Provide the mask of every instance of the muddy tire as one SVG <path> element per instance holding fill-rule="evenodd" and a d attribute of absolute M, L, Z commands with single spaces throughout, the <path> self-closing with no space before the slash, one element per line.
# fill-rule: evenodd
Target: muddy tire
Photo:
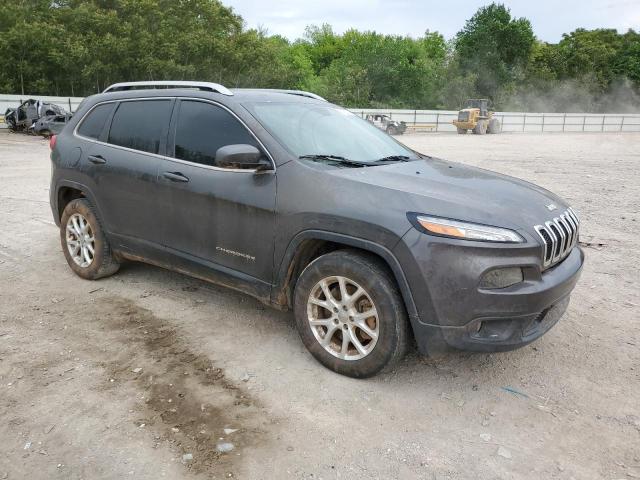
<path fill-rule="evenodd" d="M 374 257 L 353 250 L 340 250 L 319 257 L 306 267 L 297 281 L 294 297 L 294 311 L 298 331 L 303 342 L 312 355 L 324 366 L 340 374 L 356 378 L 370 377 L 396 364 L 405 354 L 409 335 L 409 324 L 404 304 L 393 277 L 384 264 Z"/>
<path fill-rule="evenodd" d="M 487 130 L 487 133 L 492 134 L 497 134 L 501 132 L 501 125 L 500 121 L 496 118 L 492 118 L 489 123 Z"/>
<path fill-rule="evenodd" d="M 487 122 L 484 120 L 479 120 L 476 125 L 477 126 L 473 129 L 473 133 L 477 135 L 483 135 L 486 133 L 487 129 Z"/>
<path fill-rule="evenodd" d="M 390 135 L 397 135 L 398 133 L 396 127 L 392 126 L 388 126 L 386 130 L 386 132 Z"/>
<path fill-rule="evenodd" d="M 464 128 L 457 127 L 457 133 L 460 134 L 467 134 L 467 129 L 462 129 Z"/>
<path fill-rule="evenodd" d="M 113 254 L 107 239 L 104 234 L 102 227 L 90 203 L 84 198 L 73 200 L 66 205 L 61 218 L 60 227 L 60 239 L 64 255 L 71 269 L 79 276 L 85 279 L 94 280 L 114 274 L 119 269 L 120 264 Z"/>

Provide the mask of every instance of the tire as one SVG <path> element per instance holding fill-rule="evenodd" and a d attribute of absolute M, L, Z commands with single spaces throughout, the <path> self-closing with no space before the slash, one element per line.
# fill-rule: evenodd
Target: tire
<path fill-rule="evenodd" d="M 356 378 L 370 377 L 396 364 L 406 353 L 409 335 L 409 325 L 404 303 L 394 280 L 384 264 L 375 258 L 353 250 L 339 250 L 319 257 L 307 266 L 298 278 L 294 296 L 294 312 L 299 335 L 309 351 L 321 364 L 337 373 Z M 343 287 L 351 297 L 343 299 Z M 348 333 L 346 348 L 344 333 Z M 326 339 L 327 347 L 319 343 Z M 356 348 L 355 337 L 361 348 Z M 326 291 L 331 295 L 331 300 L 327 298 Z M 324 303 L 328 308 L 313 302 Z M 318 322 L 314 327 L 311 320 Z"/>
<path fill-rule="evenodd" d="M 397 135 L 397 129 L 393 126 L 389 126 L 388 128 L 387 126 L 386 132 L 390 135 Z"/>
<path fill-rule="evenodd" d="M 43 130 L 37 133 L 37 134 L 45 138 L 49 138 L 51 136 L 51 132 L 48 130 Z"/>
<path fill-rule="evenodd" d="M 476 125 L 477 126 L 473 129 L 473 133 L 479 135 L 483 135 L 486 133 L 487 129 L 487 124 L 485 120 L 479 120 Z"/>
<path fill-rule="evenodd" d="M 492 118 L 489 123 L 487 130 L 488 134 L 497 134 L 501 132 L 501 126 L 500 121 L 496 118 Z"/>
<path fill-rule="evenodd" d="M 64 255 L 70 268 L 79 276 L 85 279 L 94 280 L 111 275 L 118 271 L 120 263 L 114 256 L 104 232 L 91 204 L 84 198 L 79 198 L 68 203 L 63 212 L 60 224 L 60 239 Z M 78 245 L 75 255 L 72 255 L 73 245 Z M 79 241 L 83 234 L 87 236 Z M 94 249 L 92 255 L 89 247 Z M 86 250 L 82 245 L 86 246 Z"/>
<path fill-rule="evenodd" d="M 467 134 L 467 129 L 462 129 L 464 128 L 457 127 L 457 133 L 460 134 Z"/>

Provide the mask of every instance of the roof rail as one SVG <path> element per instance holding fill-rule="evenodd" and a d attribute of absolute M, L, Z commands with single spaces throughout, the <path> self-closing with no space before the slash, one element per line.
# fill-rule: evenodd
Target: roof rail
<path fill-rule="evenodd" d="M 113 84 L 105 89 L 103 93 L 128 90 L 164 88 L 179 88 L 196 89 L 206 91 L 214 92 L 229 96 L 233 96 L 233 92 L 222 85 L 216 83 L 192 81 L 139 81 L 137 82 L 125 82 Z"/>
<path fill-rule="evenodd" d="M 326 99 L 314 93 L 300 90 L 275 89 L 256 89 L 250 88 L 242 89 L 244 88 L 233 89 L 239 91 L 257 92 L 264 91 L 271 92 L 288 94 L 306 97 L 314 99 L 323 101 L 327 101 Z"/>

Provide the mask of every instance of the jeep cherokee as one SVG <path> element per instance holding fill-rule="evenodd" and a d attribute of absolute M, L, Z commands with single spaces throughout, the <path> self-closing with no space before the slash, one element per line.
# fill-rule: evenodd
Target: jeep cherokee
<path fill-rule="evenodd" d="M 510 350 L 527 344 L 547 332 L 564 313 L 584 262 L 578 243 L 579 221 L 574 211 L 559 197 L 525 181 L 435 158 L 413 151 L 361 118 L 308 92 L 229 89 L 217 84 L 198 82 L 134 82 L 114 85 L 101 94 L 87 98 L 59 136 L 52 137 L 50 201 L 65 257 L 72 270 L 85 280 L 113 275 L 125 259 L 146 262 L 239 290 L 282 310 L 293 310 L 301 340 L 319 362 L 342 375 L 368 377 L 401 359 L 413 336 L 421 353 L 432 354 L 450 348 L 485 351 Z"/>

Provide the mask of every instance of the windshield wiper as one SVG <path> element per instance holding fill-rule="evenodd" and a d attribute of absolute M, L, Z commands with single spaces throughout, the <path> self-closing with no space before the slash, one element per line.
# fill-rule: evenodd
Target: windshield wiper
<path fill-rule="evenodd" d="M 363 167 L 370 166 L 370 164 L 366 162 L 362 162 L 350 159 L 340 156 L 328 154 L 308 154 L 299 156 L 300 159 L 306 159 L 314 161 L 328 161 L 351 166 Z"/>
<path fill-rule="evenodd" d="M 390 156 L 384 157 L 375 161 L 375 163 L 390 162 L 408 162 L 410 159 L 410 157 L 405 155 L 392 155 Z"/>

